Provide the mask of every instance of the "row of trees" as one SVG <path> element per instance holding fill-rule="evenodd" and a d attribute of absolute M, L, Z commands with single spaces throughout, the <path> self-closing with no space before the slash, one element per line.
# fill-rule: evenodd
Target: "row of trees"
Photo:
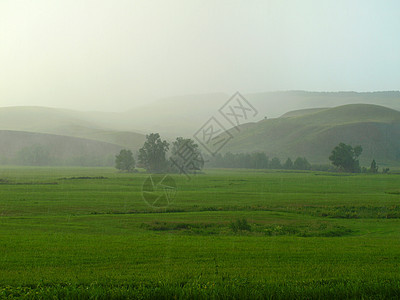
<path fill-rule="evenodd" d="M 166 141 L 161 139 L 159 133 L 153 133 L 146 136 L 146 140 L 142 148 L 140 148 L 138 155 L 138 162 L 137 166 L 144 168 L 149 172 L 155 173 L 160 172 L 179 172 L 190 173 L 198 171 L 202 169 L 204 165 L 204 161 L 198 146 L 193 140 L 179 137 L 172 143 L 171 152 L 171 156 L 167 159 L 167 154 L 170 149 L 170 144 Z M 264 152 L 244 153 L 234 154 L 229 152 L 224 154 L 218 154 L 214 157 L 207 158 L 210 167 L 237 168 L 262 169 L 311 170 L 309 169 L 329 171 L 329 166 L 313 166 L 303 157 L 298 157 L 293 161 L 288 157 L 283 164 L 278 157 L 269 158 Z M 341 143 L 333 149 L 329 159 L 336 168 L 336 170 L 347 172 L 364 172 L 377 173 L 379 169 L 374 159 L 369 169 L 360 167 L 359 158 L 363 150 L 361 146 L 353 146 Z M 116 156 L 116 169 L 130 172 L 135 169 L 136 164 L 132 151 L 124 149 Z M 383 169 L 383 173 L 387 173 L 390 169 Z"/>
<path fill-rule="evenodd" d="M 0 157 L 0 164 L 11 164 L 27 166 L 89 166 L 93 167 L 104 166 L 113 166 L 115 157 L 111 154 L 102 155 L 94 153 L 90 154 L 84 153 L 73 156 L 74 155 L 63 155 L 50 150 L 52 149 L 47 146 L 39 144 L 34 144 L 23 148 L 22 148 L 15 153 L 14 156 L 4 156 Z"/>
<path fill-rule="evenodd" d="M 277 169 L 310 170 L 312 165 L 303 157 L 298 157 L 293 161 L 289 157 L 283 164 L 279 158 L 275 157 L 271 159 L 263 152 L 249 153 L 244 153 L 234 154 L 229 152 L 223 155 L 218 153 L 215 158 L 211 160 L 211 165 L 215 167 L 234 168 L 264 169 Z"/>
<path fill-rule="evenodd" d="M 142 148 L 140 148 L 138 155 L 138 163 L 136 164 L 132 151 L 124 149 L 116 156 L 116 168 L 120 170 L 130 172 L 134 170 L 136 166 L 145 168 L 149 172 L 155 173 L 160 172 L 177 172 L 192 173 L 201 170 L 205 164 L 198 145 L 191 139 L 187 139 L 179 137 L 172 143 L 171 152 L 171 156 L 167 159 L 167 154 L 170 149 L 170 144 L 166 141 L 161 139 L 159 133 L 153 133 L 146 136 L 146 140 Z M 294 162 L 289 157 L 283 164 L 277 156 L 271 159 L 263 152 L 258 152 L 250 154 L 234 154 L 229 152 L 223 155 L 218 153 L 214 158 L 210 158 L 209 163 L 211 167 L 241 168 L 258 169 L 283 169 L 306 170 L 311 169 L 311 165 L 306 158 L 298 157 Z"/>
<path fill-rule="evenodd" d="M 149 172 L 153 173 L 166 172 L 179 172 L 190 173 L 198 171 L 203 168 L 204 164 L 200 150 L 197 144 L 192 140 L 179 137 L 172 143 L 171 152 L 171 156 L 167 159 L 167 154 L 170 148 L 170 144 L 166 141 L 161 139 L 160 135 L 157 133 L 153 133 L 146 136 L 146 140 L 142 148 L 139 149 L 137 166 L 144 168 Z M 133 154 L 130 150 L 123 149 L 116 157 L 116 168 L 120 170 L 129 172 L 134 170 L 136 163 Z"/>

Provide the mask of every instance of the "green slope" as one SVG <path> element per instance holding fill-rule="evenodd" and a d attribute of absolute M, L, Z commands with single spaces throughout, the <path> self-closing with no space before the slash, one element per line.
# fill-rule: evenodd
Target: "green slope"
<path fill-rule="evenodd" d="M 263 151 L 272 156 L 276 156 L 281 158 L 303 156 L 315 163 L 327 163 L 329 155 L 334 146 L 341 142 L 357 145 L 362 145 L 364 149 L 361 159 L 362 164 L 368 164 L 374 157 L 381 164 L 392 164 L 400 161 L 400 112 L 392 109 L 375 105 L 353 104 L 302 114 L 297 116 L 265 120 L 249 125 L 243 126 L 240 132 L 235 137 L 222 151 L 245 152 Z"/>
<path fill-rule="evenodd" d="M 113 143 L 118 143 L 127 147 L 136 148 L 136 144 L 142 144 L 144 139 L 143 133 L 158 132 L 166 138 L 173 139 L 177 136 L 192 137 L 212 116 L 219 117 L 218 109 L 228 101 L 233 94 L 215 93 L 207 94 L 189 95 L 166 98 L 155 101 L 125 112 L 102 112 L 94 111 L 84 112 L 69 110 L 38 107 L 18 107 L 0 108 L 0 130 L 17 130 L 57 134 L 97 139 Z M 323 107 L 330 108 L 342 105 L 362 103 L 380 105 L 394 109 L 400 110 L 400 91 L 362 93 L 352 92 L 318 92 L 296 91 L 284 91 L 280 92 L 274 92 L 243 94 L 246 99 L 257 109 L 258 114 L 253 118 L 247 121 L 255 122 L 265 118 L 276 118 L 288 112 L 299 114 L 303 114 L 305 109 L 313 109 Z M 131 144 L 125 144 L 127 140 L 132 141 Z M 117 139 L 114 135 L 120 135 Z"/>
<path fill-rule="evenodd" d="M 231 98 L 232 94 L 227 94 L 220 93 L 216 94 L 191 95 L 161 99 L 130 111 L 121 114 L 119 119 L 117 120 L 111 116 L 112 122 L 108 122 L 108 128 L 115 128 L 109 126 L 118 126 L 117 130 L 125 129 L 129 126 L 147 132 L 158 132 L 164 136 L 172 138 L 181 135 L 190 137 L 202 127 L 207 120 L 214 116 L 218 118 L 220 117 L 218 110 Z M 305 109 L 311 109 L 323 107 L 330 108 L 342 105 L 362 103 L 380 105 L 394 109 L 400 110 L 400 91 L 362 93 L 352 92 L 318 92 L 296 91 L 283 91 L 279 92 L 271 92 L 251 94 L 242 94 L 257 110 L 259 114 L 247 121 L 255 122 L 265 118 L 276 118 L 290 111 Z M 104 120 L 108 118 L 105 115 Z"/>
<path fill-rule="evenodd" d="M 296 117 L 306 115 L 312 113 L 318 112 L 324 110 L 328 109 L 326 108 L 311 108 L 309 109 L 303 109 L 291 111 L 286 113 L 281 116 L 281 118 Z"/>
<path fill-rule="evenodd" d="M 280 116 L 290 111 L 314 108 L 325 107 L 330 108 L 350 104 L 373 104 L 388 107 L 396 110 L 400 110 L 400 91 L 363 92 L 322 92 L 300 91 L 283 91 L 281 92 L 273 92 L 261 93 L 245 94 L 246 99 L 251 102 L 253 106 L 257 108 L 261 116 L 265 115 L 271 118 Z"/>
<path fill-rule="evenodd" d="M 70 110 L 40 107 L 6 107 L 0 109 L 0 130 L 7 130 L 33 132 L 52 134 L 83 138 L 111 143 L 136 150 L 143 144 L 146 137 L 142 134 L 127 130 L 123 131 L 113 130 L 109 129 L 101 124 L 100 117 L 95 120 L 89 120 L 85 113 Z M 99 113 L 99 116 L 104 116 L 103 114 Z"/>
<path fill-rule="evenodd" d="M 37 133 L 18 131 L 0 130 L 0 163 L 5 163 L 9 164 L 18 163 L 23 163 L 19 156 L 22 150 L 27 148 L 31 149 L 35 147 L 39 146 L 47 152 L 46 164 L 53 165 L 104 165 L 112 165 L 116 154 L 120 151 L 122 147 L 114 144 L 99 141 L 49 134 Z"/>

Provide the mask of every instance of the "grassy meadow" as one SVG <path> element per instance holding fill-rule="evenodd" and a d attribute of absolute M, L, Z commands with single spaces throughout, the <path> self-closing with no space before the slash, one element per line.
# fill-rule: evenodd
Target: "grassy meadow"
<path fill-rule="evenodd" d="M 272 298 L 400 298 L 400 174 L 342 174 L 338 173 L 240 170 L 205 170 L 204 174 L 193 175 L 190 180 L 181 175 L 172 175 L 176 183 L 177 191 L 173 202 L 166 208 L 152 208 L 142 199 L 142 186 L 148 174 L 142 173 L 126 174 L 111 168 L 76 168 L 0 167 L 0 298 L 132 298 L 235 298 L 239 299 Z"/>

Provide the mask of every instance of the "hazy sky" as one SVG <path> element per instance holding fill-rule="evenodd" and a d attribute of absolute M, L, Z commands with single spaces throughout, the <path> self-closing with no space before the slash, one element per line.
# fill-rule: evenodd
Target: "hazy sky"
<path fill-rule="evenodd" d="M 154 99 L 183 94 L 222 92 L 230 94 L 237 90 L 243 93 L 294 89 L 324 91 L 351 90 L 359 91 L 400 90 L 400 0 L 327 1 L 292 1 L 176 0 L 172 1 L 74 0 L 0 0 L 0 106 L 19 105 L 37 105 L 97 110 L 124 110 Z"/>

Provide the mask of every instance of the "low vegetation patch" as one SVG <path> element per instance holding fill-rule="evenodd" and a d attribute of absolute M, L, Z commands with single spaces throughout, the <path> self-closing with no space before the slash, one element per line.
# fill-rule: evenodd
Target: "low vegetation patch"
<path fill-rule="evenodd" d="M 244 219 L 238 219 L 235 221 L 230 223 L 230 227 L 233 232 L 236 233 L 240 232 L 241 231 L 251 231 L 251 227 L 247 220 L 248 219 L 242 218 Z"/>
<path fill-rule="evenodd" d="M 195 223 L 173 222 L 165 222 L 156 221 L 149 223 L 142 223 L 141 228 L 154 231 L 172 231 L 189 233 L 196 234 L 214 234 L 221 233 L 221 229 L 227 227 L 223 224 L 215 223 Z"/>
<path fill-rule="evenodd" d="M 400 190 L 394 190 L 390 191 L 386 191 L 386 194 L 399 195 L 400 195 Z"/>
<path fill-rule="evenodd" d="M 338 218 L 351 219 L 372 218 L 381 219 L 396 219 L 400 218 L 400 205 L 394 205 L 389 207 L 383 206 L 340 206 L 326 207 L 304 206 L 297 208 L 297 212 L 315 216 L 322 217 Z"/>
<path fill-rule="evenodd" d="M 59 180 L 83 180 L 88 179 L 92 180 L 93 179 L 108 179 L 108 177 L 99 176 L 93 177 L 86 176 L 82 176 L 80 177 L 69 177 L 59 178 Z"/>
<path fill-rule="evenodd" d="M 10 181 L 6 179 L 1 179 L 0 177 L 0 185 L 56 185 L 59 183 L 55 182 L 16 182 Z"/>
<path fill-rule="evenodd" d="M 225 235 L 240 234 L 260 236 L 280 236 L 284 235 L 288 236 L 309 237 L 338 237 L 352 234 L 354 231 L 348 228 L 327 222 L 317 221 L 299 224 L 265 224 L 253 222 L 251 224 L 245 217 L 228 223 L 192 223 L 176 222 L 156 221 L 149 223 L 142 223 L 140 227 L 147 230 L 165 232 L 173 232 L 185 234 L 193 234 L 206 235 L 213 234 Z"/>

